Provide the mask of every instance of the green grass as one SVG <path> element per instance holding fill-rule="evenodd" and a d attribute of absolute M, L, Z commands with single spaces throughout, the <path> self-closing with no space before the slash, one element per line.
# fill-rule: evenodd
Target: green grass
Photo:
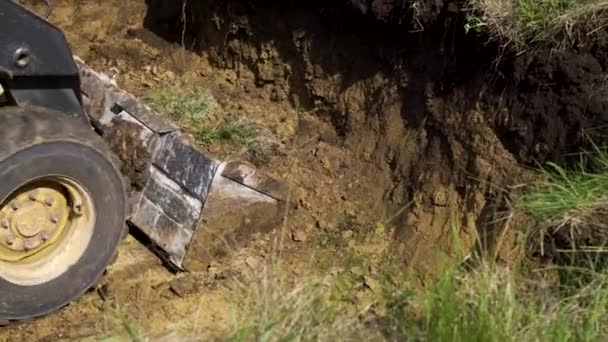
<path fill-rule="evenodd" d="M 144 340 L 136 324 L 131 319 L 127 313 L 120 310 L 116 310 L 106 314 L 105 317 L 108 320 L 111 330 L 110 336 L 101 339 L 98 341 L 107 342 L 116 342 L 120 341 L 139 342 Z"/>
<path fill-rule="evenodd" d="M 218 104 L 208 90 L 198 87 L 189 88 L 175 87 L 162 87 L 164 88 L 155 89 L 150 92 L 146 98 L 146 102 L 156 111 L 166 116 L 181 127 L 185 127 L 191 130 L 196 130 L 203 126 L 209 116 L 218 108 Z"/>
<path fill-rule="evenodd" d="M 299 265 L 305 269 L 301 277 L 293 278 L 289 269 L 280 258 L 274 257 L 264 272 L 255 272 L 245 275 L 246 280 L 238 288 L 240 293 L 239 298 L 245 298 L 245 304 L 235 313 L 233 329 L 224 340 L 231 341 L 342 341 L 346 340 L 361 341 L 375 341 L 383 338 L 378 329 L 368 329 L 360 318 L 365 315 L 381 296 L 379 276 L 372 275 L 372 269 L 380 269 L 377 265 L 381 262 L 367 251 L 358 248 L 366 244 L 380 242 L 378 236 L 364 235 L 363 231 L 375 228 L 360 223 L 351 215 L 347 215 L 333 227 L 321 233 L 315 243 L 323 244 L 311 258 L 311 264 Z M 344 238 L 342 233 L 346 231 L 353 232 L 352 236 Z M 383 271 L 389 267 L 381 267 Z"/>
<path fill-rule="evenodd" d="M 593 341 L 602 338 L 608 331 L 608 318 L 605 309 L 608 304 L 608 285 L 604 275 L 598 275 L 594 284 L 578 290 L 570 296 L 561 297 L 554 293 L 542 293 L 545 289 L 527 289 L 522 287 L 522 282 L 512 270 L 484 264 L 470 273 L 451 269 L 446 270 L 435 283 L 416 295 L 402 296 L 401 304 L 392 309 L 390 317 L 394 327 L 398 328 L 398 337 L 434 341 L 561 341 L 578 340 Z"/>
<path fill-rule="evenodd" d="M 546 288 L 536 284 L 531 285 L 515 270 L 486 263 L 471 271 L 465 271 L 453 266 L 446 268 L 434 282 L 422 288 L 415 288 L 402 281 L 408 277 L 388 262 L 380 265 L 382 274 L 375 279 L 381 291 L 372 291 L 364 285 L 372 282 L 367 275 L 363 282 L 346 272 L 333 277 L 318 278 L 312 282 L 305 278 L 296 280 L 291 288 L 286 282 L 282 287 L 268 286 L 267 280 L 256 286 L 268 290 L 251 295 L 255 300 L 235 321 L 234 330 L 226 341 L 304 341 L 363 340 L 386 341 L 402 340 L 435 341 L 597 341 L 608 334 L 608 280 L 605 274 L 592 273 L 593 280 L 585 286 L 566 291 Z M 373 310 L 361 310 L 358 301 L 362 292 L 367 295 L 366 301 Z"/>
<path fill-rule="evenodd" d="M 380 291 L 372 291 L 363 286 L 361 281 L 346 272 L 314 283 L 299 279 L 294 287 L 289 287 L 286 282 L 281 289 L 273 287 L 266 293 L 256 293 L 256 303 L 237 320 L 234 332 L 225 340 L 232 341 L 300 341 L 365 340 L 386 341 L 403 340 L 426 341 L 597 341 L 608 335 L 608 277 L 602 273 L 596 273 L 589 269 L 562 269 L 574 278 L 579 277 L 573 273 L 584 271 L 593 279 L 583 287 L 572 287 L 568 284 L 552 288 L 531 281 L 517 270 L 484 262 L 474 270 L 466 271 L 452 265 L 444 269 L 435 281 L 422 288 L 416 288 L 403 281 L 408 278 L 391 263 L 386 262 L 379 265 L 381 273 L 376 280 Z M 368 295 L 366 301 L 373 310 L 363 311 L 357 304 L 358 295 L 364 291 Z M 370 275 L 363 277 L 363 284 L 371 284 Z"/>
<path fill-rule="evenodd" d="M 222 141 L 230 141 L 245 147 L 248 148 L 252 148 L 258 143 L 261 129 L 254 124 L 241 118 L 229 117 L 218 125 L 201 129 L 195 137 L 197 142 L 205 147 Z"/>
<path fill-rule="evenodd" d="M 467 30 L 477 30 L 488 34 L 492 39 L 519 50 L 524 50 L 541 46 L 558 47 L 577 46 L 589 44 L 592 40 L 605 39 L 605 26 L 608 22 L 608 1 L 604 0 L 469 0 L 469 13 L 466 26 Z"/>
<path fill-rule="evenodd" d="M 544 255 L 544 248 L 547 238 L 551 240 L 554 248 L 577 252 L 604 250 L 608 237 L 608 154 L 596 146 L 591 152 L 581 154 L 579 163 L 572 167 L 566 168 L 550 163 L 539 169 L 543 179 L 531 185 L 519 198 L 516 203 L 516 208 L 535 221 L 530 233 L 530 240 L 541 244 L 540 252 Z"/>
<path fill-rule="evenodd" d="M 224 340 L 231 341 L 278 341 L 339 340 L 356 334 L 358 322 L 354 319 L 344 314 L 345 303 L 334 298 L 337 286 L 331 278 L 313 277 L 302 278 L 293 286 L 289 286 L 279 278 L 271 276 L 266 276 L 257 283 L 250 284 L 249 291 L 250 297 L 243 314 L 236 316 L 232 331 Z"/>
<path fill-rule="evenodd" d="M 457 248 L 453 262 L 443 266 L 435 280 L 422 285 L 411 283 L 411 276 L 400 266 L 399 252 L 387 247 L 379 256 L 365 248 L 382 240 L 381 235 L 356 233 L 373 231 L 388 224 L 364 225 L 348 216 L 320 238 L 326 247 L 302 278 L 293 280 L 285 277 L 282 269 L 275 269 L 273 275 L 250 279 L 246 286 L 249 303 L 235 318 L 234 329 L 227 341 L 308 341 L 359 340 L 392 341 L 399 340 L 432 341 L 597 341 L 608 335 L 608 280 L 603 253 L 576 254 L 569 264 L 564 263 L 547 270 L 525 258 L 513 265 L 500 265 L 482 256 L 475 265 L 469 263 L 466 268 L 461 261 L 465 253 Z M 582 184 L 584 188 L 595 189 L 595 174 L 574 170 L 567 172 L 554 165 L 545 170 L 547 178 L 544 183 L 536 185 L 528 191 L 523 203 L 538 217 L 551 217 L 568 212 L 570 205 L 575 204 L 582 208 L 600 198 L 580 195 L 586 191 L 573 189 Z M 353 231 L 352 243 L 345 244 L 340 233 L 346 230 Z M 603 171 L 601 153 L 593 164 L 596 172 Z M 320 266 L 319 261 L 333 260 L 333 264 Z M 566 178 L 571 185 L 564 186 Z"/>
<path fill-rule="evenodd" d="M 247 118 L 230 115 L 218 121 L 213 115 L 219 110 L 219 105 L 207 89 L 196 87 L 191 88 L 171 87 L 165 87 L 150 91 L 145 101 L 157 112 L 167 117 L 186 133 L 192 136 L 197 144 L 204 147 L 219 146 L 225 156 L 245 155 L 258 164 L 263 164 L 267 162 L 273 149 L 279 144 L 268 129 Z"/>
<path fill-rule="evenodd" d="M 529 192 L 521 197 L 520 202 L 523 209 L 530 215 L 538 219 L 554 221 L 572 218 L 579 220 L 585 220 L 595 213 L 597 209 L 605 206 L 608 202 L 608 169 L 600 169 L 593 172 L 589 172 L 582 170 L 569 170 L 549 162 L 541 171 L 544 176 L 545 180 L 534 185 Z"/>

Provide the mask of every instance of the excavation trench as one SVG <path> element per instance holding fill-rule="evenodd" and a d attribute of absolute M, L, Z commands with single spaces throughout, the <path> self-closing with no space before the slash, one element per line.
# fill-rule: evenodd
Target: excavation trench
<path fill-rule="evenodd" d="M 116 77 L 120 87 L 144 99 L 152 89 L 200 86 L 211 91 L 220 107 L 207 118 L 212 126 L 230 114 L 257 121 L 266 128 L 273 147 L 261 158 L 251 158 L 259 169 L 292 185 L 294 208 L 289 210 L 286 224 L 268 233 L 232 237 L 242 248 L 218 251 L 202 272 L 177 275 L 169 273 L 155 256 L 130 237 L 122 246 L 120 256 L 98 292 L 90 293 L 58 314 L 30 324 L 7 329 L 0 339 L 49 341 L 115 334 L 112 316 L 123 317 L 121 309 L 149 335 L 183 330 L 182 323 L 211 336 L 230 328 L 234 318 L 231 308 L 246 302 L 228 281 L 234 274 L 264 273 L 263 266 L 276 255 L 275 237 L 287 227 L 290 234 L 283 246 L 284 276 L 296 280 L 319 270 L 323 258 L 310 258 L 339 247 L 317 243 L 316 236 L 347 237 L 354 232 L 334 232 L 345 220 L 365 229 L 377 229 L 379 221 L 389 219 L 396 229 L 389 238 L 400 260 L 423 276 L 432 276 L 442 261 L 455 259 L 456 245 L 468 252 L 478 247 L 477 240 L 498 249 L 500 259 L 510 262 L 509 233 L 489 224 L 508 207 L 503 199 L 529 179 L 528 166 L 547 161 L 567 161 L 566 155 L 585 146 L 584 130 L 605 125 L 606 101 L 602 98 L 608 65 L 607 49 L 597 46 L 581 51 L 513 55 L 486 43 L 486 38 L 463 32 L 463 16 L 455 2 L 436 0 L 417 1 L 418 16 L 412 16 L 410 1 L 306 1 L 190 0 L 186 2 L 161 0 L 133 1 L 108 0 L 102 5 L 94 1 L 54 0 L 50 20 L 64 31 L 73 51 L 97 71 Z M 221 154 L 223 146 L 201 146 L 211 154 Z M 47 13 L 42 1 L 25 1 L 39 7 L 41 13 Z M 595 136 L 597 144 L 606 143 L 601 136 Z"/>
<path fill-rule="evenodd" d="M 513 57 L 493 46 L 485 44 L 482 37 L 464 33 L 464 16 L 456 5 L 446 1 L 426 1 L 425 12 L 415 18 L 408 9 L 389 1 L 373 1 L 369 4 L 340 2 L 190 1 L 184 5 L 150 0 L 144 26 L 167 40 L 179 43 L 208 58 L 215 68 L 234 71 L 235 92 L 270 102 L 288 104 L 301 113 L 297 118 L 299 129 L 295 139 L 297 160 L 306 160 L 306 143 L 314 145 L 313 153 L 329 154 L 328 169 L 348 190 L 352 180 L 360 180 L 360 187 L 353 197 L 375 216 L 385 207 L 391 212 L 406 208 L 397 219 L 395 242 L 402 247 L 404 262 L 431 274 L 438 261 L 454 257 L 454 230 L 465 250 L 471 250 L 480 234 L 486 237 L 496 235 L 487 223 L 505 208 L 501 204 L 506 189 L 525 180 L 527 174 L 522 165 L 549 160 L 561 161 L 568 152 L 577 151 L 582 143 L 581 131 L 601 125 L 608 105 L 596 91 L 603 83 L 607 60 L 589 53 L 560 53 Z M 314 136 L 312 141 L 300 138 L 309 134 L 311 120 L 325 124 L 331 133 Z M 318 185 L 313 181 L 304 188 Z"/>

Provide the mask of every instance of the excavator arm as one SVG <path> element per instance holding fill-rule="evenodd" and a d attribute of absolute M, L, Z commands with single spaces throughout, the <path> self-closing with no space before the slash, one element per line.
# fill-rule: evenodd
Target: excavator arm
<path fill-rule="evenodd" d="M 0 80 L 6 92 L 17 105 L 32 105 L 52 108 L 86 120 L 86 116 L 82 109 L 80 94 L 78 71 L 70 50 L 63 34 L 60 30 L 36 14 L 28 10 L 18 3 L 8 0 L 1 0 L 0 5 Z"/>

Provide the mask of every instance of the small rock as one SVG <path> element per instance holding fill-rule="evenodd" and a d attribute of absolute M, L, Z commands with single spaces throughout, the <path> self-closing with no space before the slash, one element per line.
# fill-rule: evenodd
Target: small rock
<path fill-rule="evenodd" d="M 304 230 L 300 229 L 301 230 L 296 230 L 292 231 L 292 239 L 297 242 L 304 242 L 308 240 L 308 235 Z"/>
<path fill-rule="evenodd" d="M 203 67 L 200 71 L 199 69 L 199 75 L 203 77 L 207 77 L 211 75 L 212 73 L 211 69 L 207 67 Z"/>
<path fill-rule="evenodd" d="M 447 206 L 447 195 L 445 189 L 439 189 L 438 191 L 433 194 L 433 198 L 432 201 L 434 205 L 439 206 Z"/>
<path fill-rule="evenodd" d="M 359 312 L 365 312 L 369 310 L 376 302 L 376 300 L 375 295 L 367 291 L 362 290 L 356 293 L 355 296 L 357 303 L 356 302 L 357 306 Z"/>
<path fill-rule="evenodd" d="M 357 213 L 355 209 L 353 208 L 347 208 L 344 212 L 345 215 L 353 217 L 357 216 Z M 353 205 L 350 203 L 345 204 L 348 206 L 349 206 Z"/>
<path fill-rule="evenodd" d="M 358 276 L 363 276 L 364 273 L 362 269 L 358 266 L 353 266 L 350 271 L 353 275 Z"/>
<path fill-rule="evenodd" d="M 318 221 L 317 219 L 315 225 L 317 229 L 322 229 L 327 226 L 323 221 L 319 219 Z"/>
<path fill-rule="evenodd" d="M 214 278 L 215 279 L 223 279 L 225 278 L 224 271 L 220 268 L 219 264 L 213 262 L 208 266 L 207 270 L 210 276 Z"/>
<path fill-rule="evenodd" d="M 169 70 L 165 74 L 165 78 L 169 80 L 170 81 L 174 81 L 176 77 L 175 73 L 174 72 Z"/>
<path fill-rule="evenodd" d="M 364 282 L 365 286 L 369 288 L 372 292 L 377 293 L 379 293 L 381 289 L 381 286 L 379 281 L 368 276 L 365 276 L 364 278 Z"/>
<path fill-rule="evenodd" d="M 320 143 L 318 148 L 316 149 L 315 154 L 318 158 L 323 166 L 330 171 L 335 172 L 340 168 L 342 161 L 342 151 L 338 148 L 328 144 L 324 143 Z"/>
<path fill-rule="evenodd" d="M 196 280 L 193 276 L 185 276 L 174 280 L 170 282 L 170 290 L 179 297 L 183 298 L 197 291 L 197 287 Z"/>
<path fill-rule="evenodd" d="M 257 258 L 252 256 L 248 256 L 245 261 L 246 264 L 252 269 L 256 269 L 259 264 L 259 260 Z"/>
<path fill-rule="evenodd" d="M 337 267 L 335 266 L 330 269 L 329 274 L 333 276 L 336 276 L 343 273 L 344 270 L 340 267 Z"/>
<path fill-rule="evenodd" d="M 253 84 L 249 83 L 248 83 L 244 85 L 243 91 L 248 94 L 253 92 L 255 90 L 255 86 Z"/>
<path fill-rule="evenodd" d="M 209 153 L 219 153 L 221 150 L 221 145 L 216 143 L 209 145 L 207 149 Z"/>
<path fill-rule="evenodd" d="M 348 239 L 352 238 L 352 237 L 354 233 L 352 230 L 346 230 L 341 233 L 343 239 L 347 240 Z"/>
<path fill-rule="evenodd" d="M 97 289 L 97 290 L 99 297 L 104 301 L 106 301 L 112 298 L 112 294 L 113 295 L 109 285 L 107 283 L 102 285 Z"/>
<path fill-rule="evenodd" d="M 299 206 L 305 209 L 310 210 L 312 208 L 310 204 L 303 199 L 300 199 L 299 202 Z"/>
<path fill-rule="evenodd" d="M 384 236 L 386 229 L 385 225 L 383 224 L 377 224 L 377 225 L 374 231 L 375 236 L 380 237 Z"/>

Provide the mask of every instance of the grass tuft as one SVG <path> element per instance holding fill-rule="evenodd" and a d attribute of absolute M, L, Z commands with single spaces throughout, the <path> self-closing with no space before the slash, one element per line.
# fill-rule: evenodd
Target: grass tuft
<path fill-rule="evenodd" d="M 407 282 L 408 276 L 397 265 L 388 249 L 381 261 L 373 262 L 371 255 L 360 254 L 354 248 L 349 253 L 358 253 L 358 258 L 342 257 L 333 268 L 344 271 L 320 276 L 309 273 L 305 277 L 287 281 L 280 269 L 272 276 L 266 275 L 246 283 L 248 305 L 240 309 L 232 332 L 226 341 L 308 341 L 359 340 L 392 341 L 410 340 L 419 341 L 557 341 L 578 340 L 591 341 L 600 339 L 608 333 L 608 315 L 605 310 L 608 303 L 608 276 L 591 268 L 581 267 L 560 267 L 563 279 L 580 280 L 580 273 L 585 273 L 589 280 L 583 285 L 571 282 L 551 286 L 532 279 L 516 268 L 483 261 L 475 268 L 462 269 L 457 262 L 446 266 L 433 282 L 421 287 L 415 287 Z M 347 265 L 356 259 L 360 262 L 359 266 Z M 348 271 L 355 268 L 359 270 L 356 274 Z"/>
<path fill-rule="evenodd" d="M 219 106 L 209 91 L 203 88 L 195 87 L 191 88 L 171 87 L 165 87 L 152 90 L 146 99 L 147 103 L 156 111 L 166 116 L 181 127 L 185 127 L 189 129 L 198 129 Z"/>
<path fill-rule="evenodd" d="M 545 255 L 545 243 L 548 237 L 552 249 L 562 250 L 567 249 L 571 251 L 603 250 L 608 238 L 608 153 L 596 146 L 592 152 L 581 154 L 581 159 L 577 166 L 570 168 L 566 168 L 550 163 L 540 169 L 543 180 L 534 184 L 519 198 L 517 207 L 530 217 L 537 222 L 530 235 L 533 240 L 541 243 L 540 254 Z"/>
<path fill-rule="evenodd" d="M 265 127 L 253 121 L 243 117 L 229 116 L 219 121 L 213 116 L 220 107 L 208 90 L 196 87 L 192 88 L 166 87 L 151 91 L 146 100 L 154 110 L 167 117 L 186 133 L 191 135 L 197 144 L 204 147 L 210 147 L 215 146 L 222 150 L 226 156 L 243 155 L 248 156 L 256 165 L 268 163 L 271 154 L 281 146 L 272 133 Z"/>
<path fill-rule="evenodd" d="M 251 147 L 257 142 L 260 129 L 253 123 L 242 119 L 229 117 L 229 118 L 219 124 L 219 125 L 201 130 L 196 137 L 199 144 L 206 146 L 214 144 L 221 141 L 232 141 L 246 147 Z"/>
<path fill-rule="evenodd" d="M 475 30 L 487 33 L 492 39 L 521 51 L 539 46 L 562 47 L 583 46 L 599 40 L 606 40 L 606 29 L 608 25 L 608 1 L 604 0 L 469 0 L 469 13 L 465 29 L 470 30 Z"/>
<path fill-rule="evenodd" d="M 593 173 L 579 170 L 568 170 L 549 162 L 541 171 L 546 181 L 534 185 L 532 189 L 520 199 L 521 205 L 532 217 L 543 220 L 548 220 L 553 222 L 570 220 L 575 221 L 586 221 L 600 208 L 606 205 L 608 201 L 607 191 L 608 185 L 608 170 L 599 170 Z M 557 223 L 561 226 L 567 222 Z"/>
<path fill-rule="evenodd" d="M 525 288 L 522 281 L 512 269 L 486 263 L 470 273 L 454 269 L 446 269 L 435 283 L 409 299 L 393 317 L 394 325 L 402 328 L 398 337 L 416 340 L 445 341 L 515 341 L 528 340 L 543 341 L 596 340 L 605 335 L 608 329 L 608 318 L 603 307 L 608 304 L 608 284 L 604 275 L 597 275 L 594 284 L 579 290 L 565 298 L 542 288 Z"/>
<path fill-rule="evenodd" d="M 305 277 L 298 279 L 297 283 L 290 285 L 281 273 L 266 268 L 264 273 L 242 286 L 246 293 L 248 300 L 240 315 L 236 316 L 232 332 L 227 336 L 226 341 L 306 341 L 311 340 L 328 341 L 359 337 L 362 330 L 360 324 L 356 319 L 345 314 L 345 303 L 336 298 L 340 286 L 335 278 L 316 276 Z"/>
<path fill-rule="evenodd" d="M 275 276 L 247 282 L 247 298 L 254 299 L 240 317 L 229 340 L 299 341 L 306 340 L 330 341 L 347 339 L 387 341 L 403 340 L 426 341 L 534 341 L 601 340 L 608 332 L 608 278 L 602 252 L 575 255 L 571 263 L 555 266 L 556 279 L 543 278 L 550 271 L 533 269 L 538 265 L 525 258 L 511 265 L 500 265 L 482 256 L 477 264 L 462 268 L 464 251 L 458 252 L 452 263 L 445 264 L 431 284 L 411 285 L 411 275 L 399 266 L 398 252 L 386 246 L 379 249 L 369 247 L 386 241 L 372 232 L 380 225 L 359 224 L 355 218 L 348 216 L 320 239 L 327 248 L 314 260 L 333 260 L 329 267 L 311 267 L 306 277 L 288 281 L 282 278 L 283 272 L 279 269 Z M 605 184 L 608 157 L 599 150 L 574 170 L 566 170 L 553 164 L 544 169 L 545 180 L 528 191 L 519 204 L 538 220 L 563 218 L 566 214 L 593 217 L 593 206 L 601 204 L 604 198 L 599 189 Z M 351 231 L 348 243 L 344 243 L 344 231 Z M 330 269 L 318 276 L 319 269 Z M 460 246 L 455 235 L 455 246 Z"/>

